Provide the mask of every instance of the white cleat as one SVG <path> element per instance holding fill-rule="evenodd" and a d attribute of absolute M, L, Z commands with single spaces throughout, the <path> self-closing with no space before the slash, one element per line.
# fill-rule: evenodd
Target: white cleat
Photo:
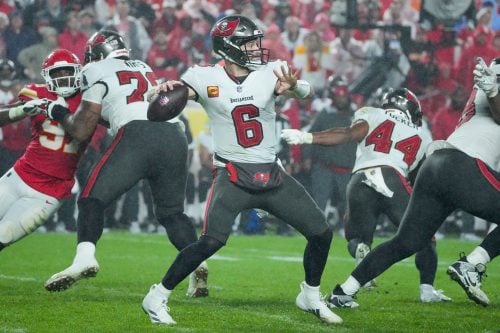
<path fill-rule="evenodd" d="M 304 281 L 300 285 L 301 291 L 296 299 L 296 304 L 301 310 L 312 313 L 323 321 L 329 324 L 340 324 L 343 322 L 342 318 L 337 315 L 330 310 L 323 299 L 319 291 L 319 287 L 314 287 L 308 286 Z"/>
<path fill-rule="evenodd" d="M 448 296 L 444 295 L 442 290 L 437 290 L 431 285 L 427 284 L 424 284 L 420 285 L 420 301 L 423 303 L 429 303 L 448 302 L 453 300 Z"/>
<path fill-rule="evenodd" d="M 72 286 L 76 282 L 81 279 L 95 277 L 99 270 L 99 266 L 95 258 L 92 258 L 91 260 L 85 263 L 78 262 L 74 262 L 71 266 L 64 270 L 60 272 L 55 274 L 50 278 L 46 281 L 44 286 L 47 291 L 53 292 L 57 292 L 66 290 Z"/>
<path fill-rule="evenodd" d="M 148 293 L 144 298 L 142 304 L 142 308 L 144 312 L 148 315 L 150 319 L 153 324 L 170 325 L 175 325 L 176 323 L 170 315 L 169 312 L 170 310 L 167 305 L 167 297 L 166 297 L 157 291 L 157 285 L 155 284 L 151 286 L 151 287 Z"/>
<path fill-rule="evenodd" d="M 474 265 L 467 261 L 465 254 L 461 253 L 460 259 L 448 267 L 447 272 L 451 279 L 457 282 L 463 289 L 466 293 L 468 297 L 476 303 L 485 306 L 489 305 L 489 299 L 488 297 L 481 288 L 481 283 L 482 279 L 485 274 L 486 266 L 482 264 Z"/>
<path fill-rule="evenodd" d="M 190 274 L 189 279 L 189 284 L 188 289 L 186 295 L 190 297 L 196 298 L 201 297 L 206 297 L 209 295 L 208 284 L 208 267 L 205 261 L 200 264 L 200 265 L 195 271 Z"/>

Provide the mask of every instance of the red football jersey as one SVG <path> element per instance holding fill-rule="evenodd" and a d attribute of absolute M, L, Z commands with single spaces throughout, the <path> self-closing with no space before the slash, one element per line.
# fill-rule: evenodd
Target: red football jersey
<path fill-rule="evenodd" d="M 48 118 L 42 114 L 31 117 L 31 140 L 24 154 L 14 165 L 15 170 L 27 185 L 38 191 L 59 199 L 69 197 L 75 181 L 74 176 L 80 158 L 85 150 L 87 143 L 79 144 L 72 139 L 58 122 Z M 28 84 L 19 91 L 19 100 L 29 100 L 45 98 L 52 100 L 56 100 L 58 96 L 54 93 L 48 91 L 44 84 Z M 81 101 L 81 93 L 65 99 L 71 112 L 75 113 Z"/>

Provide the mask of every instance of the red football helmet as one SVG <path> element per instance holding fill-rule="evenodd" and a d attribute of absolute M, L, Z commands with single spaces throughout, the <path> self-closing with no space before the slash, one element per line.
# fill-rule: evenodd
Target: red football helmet
<path fill-rule="evenodd" d="M 51 92 L 53 92 L 62 97 L 68 97 L 76 93 L 80 88 L 81 84 L 80 80 L 81 66 L 79 59 L 75 54 L 65 49 L 56 49 L 48 55 L 42 65 L 41 75 L 45 80 L 47 89 Z"/>

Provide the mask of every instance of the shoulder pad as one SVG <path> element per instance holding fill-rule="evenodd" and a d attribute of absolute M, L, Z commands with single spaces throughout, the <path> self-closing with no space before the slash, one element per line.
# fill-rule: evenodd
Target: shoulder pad
<path fill-rule="evenodd" d="M 87 64 L 82 70 L 81 77 L 82 75 L 82 90 L 86 90 L 87 89 L 91 86 L 93 85 L 102 78 L 103 70 L 100 65 L 103 61 L 100 62 Z"/>
<path fill-rule="evenodd" d="M 20 100 L 27 101 L 31 100 L 36 99 L 46 98 L 49 93 L 46 88 L 47 87 L 43 84 L 35 84 L 31 83 L 33 84 L 28 84 L 23 87 L 18 93 L 18 97 Z"/>

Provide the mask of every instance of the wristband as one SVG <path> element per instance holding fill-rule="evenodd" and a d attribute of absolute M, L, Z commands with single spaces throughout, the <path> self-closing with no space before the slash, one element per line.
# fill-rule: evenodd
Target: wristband
<path fill-rule="evenodd" d="M 297 80 L 297 82 L 295 86 L 292 91 L 297 98 L 302 99 L 308 97 L 311 91 L 311 88 L 310 83 L 304 80 Z"/>
<path fill-rule="evenodd" d="M 305 133 L 304 138 L 304 143 L 308 144 L 312 144 L 313 140 L 313 134 L 311 133 Z"/>
<path fill-rule="evenodd" d="M 52 108 L 51 112 L 50 113 L 50 118 L 59 122 L 62 123 L 65 117 L 69 112 L 69 110 L 65 107 L 61 105 L 57 104 L 55 104 Z"/>
<path fill-rule="evenodd" d="M 21 105 L 19 106 L 10 108 L 8 113 L 10 121 L 11 120 L 16 120 L 20 118 L 25 115 L 24 111 L 23 110 L 23 106 Z"/>

